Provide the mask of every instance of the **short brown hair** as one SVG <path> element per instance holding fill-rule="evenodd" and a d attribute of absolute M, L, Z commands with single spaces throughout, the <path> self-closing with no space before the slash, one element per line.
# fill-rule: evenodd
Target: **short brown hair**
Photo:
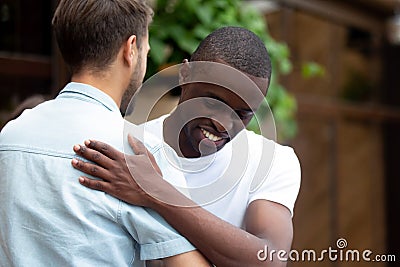
<path fill-rule="evenodd" d="M 138 48 L 141 49 L 140 45 L 142 38 L 148 34 L 148 26 L 151 21 L 153 13 L 152 9 L 146 4 L 145 0 L 60 0 L 59 4 L 55 12 L 52 23 L 56 39 L 63 58 L 74 74 L 85 68 L 89 68 L 94 71 L 101 71 L 106 69 L 115 58 L 122 44 L 132 35 L 136 35 Z"/>

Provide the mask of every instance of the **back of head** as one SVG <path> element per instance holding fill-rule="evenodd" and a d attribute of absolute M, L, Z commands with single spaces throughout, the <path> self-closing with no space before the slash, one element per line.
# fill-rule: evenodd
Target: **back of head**
<path fill-rule="evenodd" d="M 148 26 L 151 20 L 153 12 L 144 0 L 60 0 L 59 4 L 55 12 L 52 23 L 58 45 L 62 55 L 66 63 L 74 74 L 84 69 L 89 69 L 95 72 L 105 70 L 115 58 L 122 44 L 132 35 L 136 35 L 138 47 L 141 43 L 141 38 L 147 35 Z"/>
<path fill-rule="evenodd" d="M 223 27 L 214 31 L 203 40 L 191 57 L 191 61 L 211 61 L 222 60 L 231 66 L 245 73 L 256 77 L 267 78 L 270 80 L 271 74 L 271 64 L 269 55 L 265 46 L 261 39 L 254 33 L 244 28 L 231 26 Z"/>

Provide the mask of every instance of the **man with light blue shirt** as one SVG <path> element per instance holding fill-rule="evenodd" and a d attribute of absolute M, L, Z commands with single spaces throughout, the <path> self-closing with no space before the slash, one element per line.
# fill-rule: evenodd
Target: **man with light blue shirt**
<path fill-rule="evenodd" d="M 124 122 L 119 109 L 125 109 L 130 98 L 142 82 L 146 67 L 146 56 L 149 50 L 148 39 L 148 27 L 152 14 L 151 10 L 142 0 L 98 0 L 94 1 L 74 0 L 61 0 L 53 18 L 54 31 L 61 52 L 72 73 L 72 81 L 60 93 L 57 98 L 26 111 L 17 119 L 8 123 L 3 129 L 0 136 L 0 253 L 0 266 L 145 266 L 145 260 L 162 259 L 165 266 L 193 266 L 209 266 L 206 261 L 185 238 L 180 235 L 152 210 L 130 205 L 101 192 L 87 190 L 75 182 L 79 173 L 68 164 L 75 155 L 70 148 L 89 135 L 112 144 L 122 151 L 124 140 Z M 148 146 L 150 151 L 157 146 L 158 139 L 152 139 Z M 169 169 L 162 172 L 169 173 Z"/>

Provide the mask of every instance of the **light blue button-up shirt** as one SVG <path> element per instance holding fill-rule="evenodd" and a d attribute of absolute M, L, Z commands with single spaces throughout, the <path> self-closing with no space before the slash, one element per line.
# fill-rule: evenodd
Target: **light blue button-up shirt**
<path fill-rule="evenodd" d="M 129 205 L 102 192 L 87 189 L 78 183 L 80 172 L 72 168 L 71 160 L 75 155 L 72 149 L 74 144 L 78 144 L 89 138 L 104 141 L 121 150 L 123 149 L 123 133 L 124 121 L 115 102 L 107 95 L 95 88 L 84 84 L 70 83 L 62 90 L 57 98 L 26 111 L 17 119 L 7 124 L 3 129 L 0 136 L 0 267 L 17 266 L 91 266 L 144 266 L 144 260 L 162 258 L 193 250 L 193 246 L 173 229 L 155 211 Z"/>

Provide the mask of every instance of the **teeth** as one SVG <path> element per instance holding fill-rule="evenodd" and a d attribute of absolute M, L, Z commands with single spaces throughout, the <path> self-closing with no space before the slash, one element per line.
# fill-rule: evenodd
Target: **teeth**
<path fill-rule="evenodd" d="M 210 140 L 214 142 L 221 140 L 222 140 L 222 138 L 214 135 L 211 133 L 203 129 L 201 129 L 204 135 Z"/>
<path fill-rule="evenodd" d="M 212 141 L 216 142 L 217 141 L 221 140 L 222 138 L 215 136 L 212 138 Z"/>

